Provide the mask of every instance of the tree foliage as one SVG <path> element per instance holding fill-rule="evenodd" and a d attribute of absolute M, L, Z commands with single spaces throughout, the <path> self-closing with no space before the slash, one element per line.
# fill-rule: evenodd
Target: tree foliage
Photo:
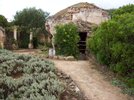
<path fill-rule="evenodd" d="M 95 32 L 91 39 L 89 39 L 89 46 L 90 48 L 96 56 L 97 58 L 100 62 L 109 66 L 115 71 L 120 74 L 127 75 L 128 75 L 133 72 L 134 68 L 133 69 L 134 64 L 133 60 L 134 58 L 133 54 L 134 48 L 134 31 L 133 26 L 134 28 L 134 21 L 133 23 L 134 17 L 134 15 L 128 14 L 121 16 L 117 19 L 119 20 L 111 20 L 102 24 L 101 25 Z"/>
<path fill-rule="evenodd" d="M 56 26 L 56 32 L 55 39 L 55 43 L 57 46 L 57 53 L 61 55 L 70 56 L 72 56 L 77 57 L 79 53 L 77 44 L 79 41 L 79 34 L 78 34 L 76 25 L 72 23 L 70 23 L 68 24 L 60 25 Z"/>
<path fill-rule="evenodd" d="M 134 15 L 134 4 L 128 4 L 130 5 L 126 5 L 122 7 L 121 7 L 113 12 L 112 15 L 115 16 L 119 16 L 123 14 L 129 13 L 133 13 Z"/>
<path fill-rule="evenodd" d="M 134 77 L 134 60 L 133 62 L 134 56 L 134 17 L 134 13 L 133 15 L 134 9 L 133 11 L 134 5 L 128 5 L 118 9 L 113 13 L 114 17 L 110 20 L 107 22 L 102 23 L 98 28 L 93 34 L 92 36 L 88 41 L 88 46 L 90 51 L 96 55 L 97 60 L 103 64 L 106 64 L 111 69 L 119 75 L 127 77 L 127 81 L 126 82 L 130 80 L 131 83 L 128 83 L 130 87 L 134 87 L 134 80 L 131 79 Z"/>
<path fill-rule="evenodd" d="M 21 11 L 17 12 L 15 16 L 14 17 L 14 21 L 13 21 L 15 25 L 19 26 L 18 30 L 21 34 L 25 35 L 22 33 L 30 33 L 31 30 L 33 33 L 33 37 L 34 37 L 32 41 L 35 49 L 38 45 L 34 45 L 37 44 L 38 44 L 38 40 L 37 35 L 40 33 L 44 33 L 45 35 L 46 31 L 45 26 L 45 21 L 49 14 L 48 13 L 43 11 L 44 10 L 33 8 L 26 8 Z M 21 43 L 22 45 L 22 47 L 27 47 L 28 41 L 25 41 Z M 26 35 L 27 37 L 27 34 Z"/>
<path fill-rule="evenodd" d="M 6 18 L 2 15 L 0 15 L 0 26 L 5 27 L 8 25 L 8 22 Z"/>
<path fill-rule="evenodd" d="M 44 23 L 49 14 L 48 13 L 41 10 L 42 9 L 30 8 L 26 8 L 21 11 L 17 12 L 15 16 L 14 17 L 14 22 L 16 25 L 28 27 L 29 29 L 32 28 L 37 28 L 44 27 Z"/>
<path fill-rule="evenodd" d="M 117 9 L 109 9 L 107 10 L 110 16 L 112 17 L 113 12 Z"/>

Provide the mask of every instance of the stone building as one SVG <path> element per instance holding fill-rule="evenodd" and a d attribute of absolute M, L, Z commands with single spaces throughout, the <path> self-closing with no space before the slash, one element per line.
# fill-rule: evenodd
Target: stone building
<path fill-rule="evenodd" d="M 5 36 L 5 31 L 1 26 L 0 28 L 0 48 L 4 48 Z"/>
<path fill-rule="evenodd" d="M 78 27 L 78 31 L 80 36 L 80 40 L 79 45 L 80 52 L 85 53 L 86 43 L 86 38 L 90 35 L 92 27 L 98 25 L 103 22 L 108 20 L 109 18 L 108 12 L 105 10 L 98 7 L 93 4 L 92 4 L 85 2 L 81 2 L 83 3 L 79 3 L 71 6 L 67 8 L 60 11 L 54 15 L 49 17 L 46 22 L 45 25 L 48 32 L 53 35 L 55 34 L 55 26 L 59 24 L 65 24 L 71 22 L 75 23 Z"/>

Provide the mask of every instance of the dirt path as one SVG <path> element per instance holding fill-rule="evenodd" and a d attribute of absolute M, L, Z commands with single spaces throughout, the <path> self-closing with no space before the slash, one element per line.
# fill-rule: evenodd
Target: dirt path
<path fill-rule="evenodd" d="M 93 64 L 91 63 L 93 62 L 87 61 L 64 61 L 52 60 L 55 64 L 58 69 L 63 71 L 65 73 L 71 76 L 74 81 L 75 81 L 78 86 L 87 97 L 88 98 L 90 99 L 88 100 L 128 100 L 127 96 L 123 94 L 122 94 L 120 89 L 111 85 L 110 83 L 105 80 L 104 81 L 104 76 L 98 72 L 98 71 L 94 69 L 95 65 Z"/>
<path fill-rule="evenodd" d="M 104 75 L 100 74 L 100 72 L 95 69 L 96 65 L 95 66 L 91 60 L 87 61 L 74 61 L 52 60 L 55 64 L 57 68 L 63 72 L 71 77 L 81 90 L 89 100 L 134 100 L 134 99 L 128 99 L 128 96 L 124 94 L 122 94 L 120 89 L 116 87 L 111 85 L 110 82 L 106 81 Z M 25 50 L 16 50 L 18 51 L 13 51 L 20 54 L 34 54 L 38 51 L 33 50 L 29 51 Z"/>

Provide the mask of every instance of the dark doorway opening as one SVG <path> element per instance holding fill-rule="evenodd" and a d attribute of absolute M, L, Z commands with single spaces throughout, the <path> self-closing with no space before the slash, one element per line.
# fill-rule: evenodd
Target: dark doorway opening
<path fill-rule="evenodd" d="M 20 31 L 22 32 L 18 33 L 18 37 L 17 35 L 18 40 L 18 44 L 19 48 L 28 48 L 29 38 L 29 34 L 24 31 Z"/>
<path fill-rule="evenodd" d="M 80 53 L 85 54 L 86 48 L 86 44 L 87 32 L 79 32 L 80 40 L 78 44 L 78 46 Z"/>

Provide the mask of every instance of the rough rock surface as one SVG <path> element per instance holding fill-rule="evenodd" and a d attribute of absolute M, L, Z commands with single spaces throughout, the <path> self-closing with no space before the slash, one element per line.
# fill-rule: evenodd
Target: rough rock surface
<path fill-rule="evenodd" d="M 60 100 L 90 100 L 85 96 L 84 95 L 81 91 L 76 84 L 69 75 L 66 74 L 61 71 L 57 70 L 57 75 L 61 80 L 62 81 L 66 84 L 66 89 L 65 90 L 61 95 L 61 96 Z"/>

